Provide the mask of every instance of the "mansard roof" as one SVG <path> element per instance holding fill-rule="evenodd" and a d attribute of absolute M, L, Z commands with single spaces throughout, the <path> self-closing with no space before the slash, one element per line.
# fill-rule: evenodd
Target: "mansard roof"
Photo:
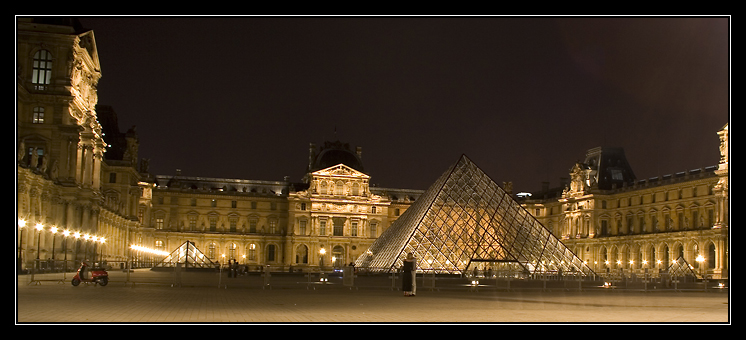
<path fill-rule="evenodd" d="M 351 168 L 361 172 L 366 172 L 359 154 L 351 150 L 349 144 L 338 141 L 332 142 L 326 141 L 314 158 L 308 169 L 311 172 L 331 167 L 340 164 L 344 164 Z"/>

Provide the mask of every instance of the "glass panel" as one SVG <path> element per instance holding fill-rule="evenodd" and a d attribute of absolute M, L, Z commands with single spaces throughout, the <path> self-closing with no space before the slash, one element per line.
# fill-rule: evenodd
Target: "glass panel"
<path fill-rule="evenodd" d="M 418 260 L 418 269 L 440 273 L 464 273 L 471 261 L 501 261 L 505 266 L 531 273 L 537 271 L 553 271 L 561 268 L 565 271 L 579 271 L 587 275 L 593 275 L 592 271 L 530 214 L 465 156 L 461 156 L 460 160 L 443 174 L 390 228 L 386 230 L 356 262 L 356 267 L 373 271 L 397 271 L 407 253 L 412 252 Z"/>

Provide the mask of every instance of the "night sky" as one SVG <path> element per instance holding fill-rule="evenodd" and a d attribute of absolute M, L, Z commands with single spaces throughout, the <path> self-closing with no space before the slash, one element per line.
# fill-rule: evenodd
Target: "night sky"
<path fill-rule="evenodd" d="M 81 22 L 95 34 L 103 74 L 98 86 L 99 104 L 111 105 L 118 114 L 120 131 L 136 124 L 140 142 L 140 158 L 150 158 L 150 172 L 155 175 L 173 175 L 178 168 L 186 176 L 271 180 L 300 181 L 308 162 L 308 144 L 337 140 L 363 148 L 363 162 L 374 183 L 381 187 L 425 189 L 464 153 L 497 182 L 513 181 L 515 191 L 537 191 L 546 180 L 555 188 L 577 160 L 583 161 L 587 150 L 598 146 L 623 147 L 638 180 L 718 164 L 719 156 L 717 131 L 729 121 L 730 30 L 728 17 L 574 17 L 82 17 Z"/>

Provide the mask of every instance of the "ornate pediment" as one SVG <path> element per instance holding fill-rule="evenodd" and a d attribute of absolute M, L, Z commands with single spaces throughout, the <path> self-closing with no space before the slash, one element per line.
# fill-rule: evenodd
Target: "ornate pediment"
<path fill-rule="evenodd" d="M 329 177 L 342 177 L 349 178 L 368 179 L 371 177 L 364 173 L 356 170 L 346 165 L 340 163 L 340 164 L 330 167 L 313 172 L 312 175 L 314 177 L 320 176 Z"/>

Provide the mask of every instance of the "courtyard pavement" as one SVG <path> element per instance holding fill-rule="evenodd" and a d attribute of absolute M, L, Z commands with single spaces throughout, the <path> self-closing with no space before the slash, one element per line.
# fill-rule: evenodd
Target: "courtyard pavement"
<path fill-rule="evenodd" d="M 262 276 L 228 278 L 219 274 L 187 273 L 177 282 L 171 273 L 156 273 L 137 269 L 129 277 L 119 271 L 110 271 L 111 281 L 107 286 L 84 284 L 74 288 L 69 282 L 72 275 L 53 274 L 37 275 L 32 282 L 28 275 L 19 275 L 16 290 L 16 325 L 56 324 L 216 324 L 231 323 L 300 325 L 305 324 L 490 324 L 517 323 L 560 324 L 695 324 L 726 325 L 730 323 L 730 297 L 726 290 L 690 291 L 659 290 L 647 291 L 616 289 L 585 289 L 581 291 L 569 289 L 540 290 L 528 289 L 492 289 L 488 286 L 451 289 L 427 289 L 418 287 L 416 297 L 405 297 L 397 287 L 383 285 L 367 286 L 347 286 L 340 280 L 321 285 L 316 278 L 300 275 L 286 276 L 282 285 L 278 275 L 273 278 L 275 284 L 265 285 Z"/>

